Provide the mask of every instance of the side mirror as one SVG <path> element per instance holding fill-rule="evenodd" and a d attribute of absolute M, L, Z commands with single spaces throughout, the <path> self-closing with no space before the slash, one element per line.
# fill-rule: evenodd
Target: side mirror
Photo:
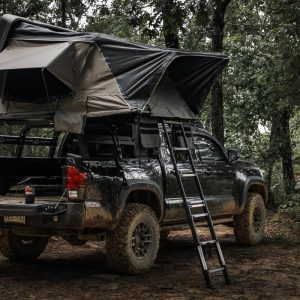
<path fill-rule="evenodd" d="M 239 158 L 238 152 L 234 150 L 230 149 L 228 151 L 227 149 L 227 154 L 229 162 L 232 162 L 238 160 Z"/>

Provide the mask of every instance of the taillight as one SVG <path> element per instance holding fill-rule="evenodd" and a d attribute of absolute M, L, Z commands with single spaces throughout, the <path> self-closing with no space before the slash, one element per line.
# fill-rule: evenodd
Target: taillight
<path fill-rule="evenodd" d="M 35 193 L 35 191 L 33 187 L 31 186 L 25 186 L 24 191 L 26 196 L 27 195 L 34 195 Z"/>
<path fill-rule="evenodd" d="M 72 166 L 67 166 L 66 169 L 66 187 L 68 194 L 68 198 L 74 200 L 82 200 L 83 189 L 86 181 L 86 173 L 82 172 L 81 172 L 76 168 Z"/>

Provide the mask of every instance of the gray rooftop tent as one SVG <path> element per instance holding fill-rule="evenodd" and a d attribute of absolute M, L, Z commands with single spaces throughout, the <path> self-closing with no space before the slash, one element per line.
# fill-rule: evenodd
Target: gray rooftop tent
<path fill-rule="evenodd" d="M 214 80 L 223 69 L 228 61 L 227 57 L 221 54 L 212 54 L 182 51 L 170 49 L 163 49 L 131 42 L 103 34 L 93 33 L 76 32 L 50 25 L 10 15 L 4 15 L 0 21 L 0 119 L 4 120 L 36 118 L 53 118 L 55 130 L 79 133 L 83 131 L 86 118 L 97 117 L 134 112 L 139 113 L 147 113 L 154 117 L 193 119 L 200 109 Z"/>

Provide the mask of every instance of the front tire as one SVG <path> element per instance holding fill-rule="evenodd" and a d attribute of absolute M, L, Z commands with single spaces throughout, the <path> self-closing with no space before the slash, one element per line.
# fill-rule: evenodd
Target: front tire
<path fill-rule="evenodd" d="M 18 260 L 23 261 L 36 259 L 44 250 L 48 242 L 48 238 L 36 237 L 29 237 L 17 235 L 13 233 L 9 230 L 5 230 L 0 237 L 0 251 L 2 255 L 11 260 Z"/>
<path fill-rule="evenodd" d="M 234 232 L 236 240 L 239 244 L 244 245 L 251 246 L 255 245 L 260 242 L 263 236 L 265 225 L 266 218 L 265 213 L 265 207 L 263 199 L 260 194 L 254 193 L 249 193 L 243 212 L 239 215 L 234 217 Z"/>
<path fill-rule="evenodd" d="M 134 274 L 138 274 L 146 272 L 152 267 L 156 258 L 159 247 L 160 235 L 160 231 L 157 217 L 151 208 L 142 204 L 135 204 L 131 203 L 126 205 L 123 215 L 117 228 L 107 236 L 106 247 L 108 254 L 108 262 L 114 270 L 121 273 Z"/>

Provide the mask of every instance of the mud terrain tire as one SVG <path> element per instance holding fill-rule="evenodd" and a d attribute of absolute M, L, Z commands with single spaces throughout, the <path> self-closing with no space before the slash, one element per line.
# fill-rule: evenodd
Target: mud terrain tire
<path fill-rule="evenodd" d="M 265 227 L 265 207 L 264 202 L 260 194 L 254 193 L 249 193 L 243 212 L 241 214 L 234 217 L 234 230 L 235 238 L 238 243 L 242 245 L 253 246 L 260 242 L 263 236 L 264 231 Z"/>
<path fill-rule="evenodd" d="M 11 260 L 16 260 L 23 261 L 36 259 L 44 250 L 48 242 L 48 238 L 36 237 L 30 237 L 20 236 L 13 233 L 9 230 L 5 230 L 0 237 L 0 252 L 7 258 Z"/>
<path fill-rule="evenodd" d="M 156 258 L 159 247 L 160 237 L 160 231 L 158 221 L 156 216 L 152 209 L 146 205 L 130 203 L 126 205 L 119 225 L 113 232 L 107 235 L 106 246 L 108 257 L 108 263 L 113 270 L 114 271 L 120 273 L 133 274 L 131 275 L 147 272 L 152 266 Z"/>

